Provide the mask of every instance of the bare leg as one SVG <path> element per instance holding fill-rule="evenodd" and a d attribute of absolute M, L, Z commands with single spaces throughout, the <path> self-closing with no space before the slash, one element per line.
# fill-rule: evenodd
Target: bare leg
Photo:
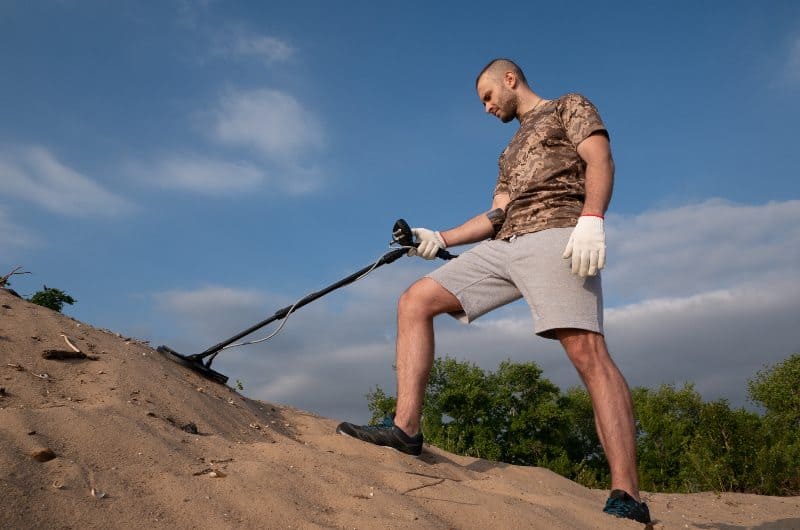
<path fill-rule="evenodd" d="M 624 378 L 610 356 L 602 335 L 584 330 L 564 329 L 557 331 L 556 335 L 561 342 L 568 356 L 576 368 L 591 396 L 598 435 L 610 465 L 611 477 L 611 489 L 619 489 L 625 491 L 639 502 L 638 479 L 636 460 L 635 428 L 630 390 Z"/>
<path fill-rule="evenodd" d="M 434 341 L 433 318 L 437 315 L 461 310 L 460 302 L 448 291 L 436 282 L 428 278 L 424 278 L 414 283 L 401 297 L 398 304 L 398 325 L 396 349 L 397 401 L 395 424 L 407 434 L 413 436 L 420 431 L 420 420 L 424 395 L 434 356 Z"/>

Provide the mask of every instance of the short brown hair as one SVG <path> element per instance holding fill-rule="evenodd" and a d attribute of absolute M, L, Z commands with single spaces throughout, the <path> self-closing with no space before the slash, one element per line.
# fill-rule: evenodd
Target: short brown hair
<path fill-rule="evenodd" d="M 495 58 L 488 63 L 480 72 L 477 77 L 475 82 L 476 86 L 483 75 L 490 71 L 495 72 L 501 69 L 505 71 L 512 71 L 520 81 L 527 85 L 527 80 L 521 68 L 512 60 L 505 58 Z"/>

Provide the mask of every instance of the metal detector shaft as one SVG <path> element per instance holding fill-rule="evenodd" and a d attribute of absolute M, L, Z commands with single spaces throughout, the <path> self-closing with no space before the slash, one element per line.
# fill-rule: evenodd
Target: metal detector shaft
<path fill-rule="evenodd" d="M 278 310 L 270 317 L 258 323 L 228 339 L 215 345 L 201 353 L 185 356 L 191 361 L 200 361 L 219 352 L 227 346 L 263 327 L 277 320 L 284 318 L 290 313 L 327 294 L 339 288 L 354 282 L 365 273 L 383 265 L 391 263 L 408 253 L 407 249 L 396 249 L 385 254 L 376 262 L 319 291 L 309 294 L 294 304 Z"/>
<path fill-rule="evenodd" d="M 392 244 L 399 244 L 402 248 L 388 252 L 376 262 L 319 291 L 310 294 L 291 305 L 276 311 L 272 316 L 229 338 L 200 353 L 189 355 L 183 355 L 166 346 L 159 346 L 156 350 L 173 361 L 185 367 L 198 373 L 206 378 L 224 384 L 228 381 L 228 377 L 212 369 L 211 364 L 218 353 L 235 342 L 272 322 L 286 317 L 291 313 L 313 301 L 339 288 L 354 282 L 378 267 L 393 262 L 407 254 L 409 247 L 416 247 L 420 244 L 414 241 L 412 230 L 404 219 L 398 219 L 394 226 Z M 447 260 L 457 257 L 441 248 L 437 253 L 437 257 Z"/>

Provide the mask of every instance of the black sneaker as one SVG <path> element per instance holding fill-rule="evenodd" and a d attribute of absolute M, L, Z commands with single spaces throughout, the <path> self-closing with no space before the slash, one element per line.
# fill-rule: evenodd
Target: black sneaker
<path fill-rule="evenodd" d="M 641 523 L 647 524 L 651 523 L 648 506 L 643 502 L 638 502 L 623 490 L 613 490 L 610 495 L 603 510 L 606 513 L 618 517 L 631 519 Z"/>
<path fill-rule="evenodd" d="M 394 424 L 393 415 L 384 418 L 381 424 L 377 425 L 372 425 L 360 426 L 345 422 L 338 425 L 336 429 L 337 433 L 346 435 L 370 443 L 377 445 L 390 447 L 407 454 L 415 456 L 419 456 L 422 452 L 423 438 L 422 432 L 410 437 L 402 430 Z"/>

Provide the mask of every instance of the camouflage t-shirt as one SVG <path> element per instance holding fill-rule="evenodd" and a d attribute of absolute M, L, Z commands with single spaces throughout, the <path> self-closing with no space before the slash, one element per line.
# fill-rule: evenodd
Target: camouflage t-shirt
<path fill-rule="evenodd" d="M 551 228 L 575 226 L 582 210 L 585 197 L 585 174 L 586 164 L 577 152 L 577 145 L 593 133 L 602 132 L 608 134 L 595 107 L 588 99 L 578 94 L 567 94 L 557 99 L 542 103 L 522 116 L 518 130 L 499 158 L 499 174 L 494 194 L 509 193 L 510 201 L 506 209 L 505 221 L 495 237 L 501 239 Z"/>

